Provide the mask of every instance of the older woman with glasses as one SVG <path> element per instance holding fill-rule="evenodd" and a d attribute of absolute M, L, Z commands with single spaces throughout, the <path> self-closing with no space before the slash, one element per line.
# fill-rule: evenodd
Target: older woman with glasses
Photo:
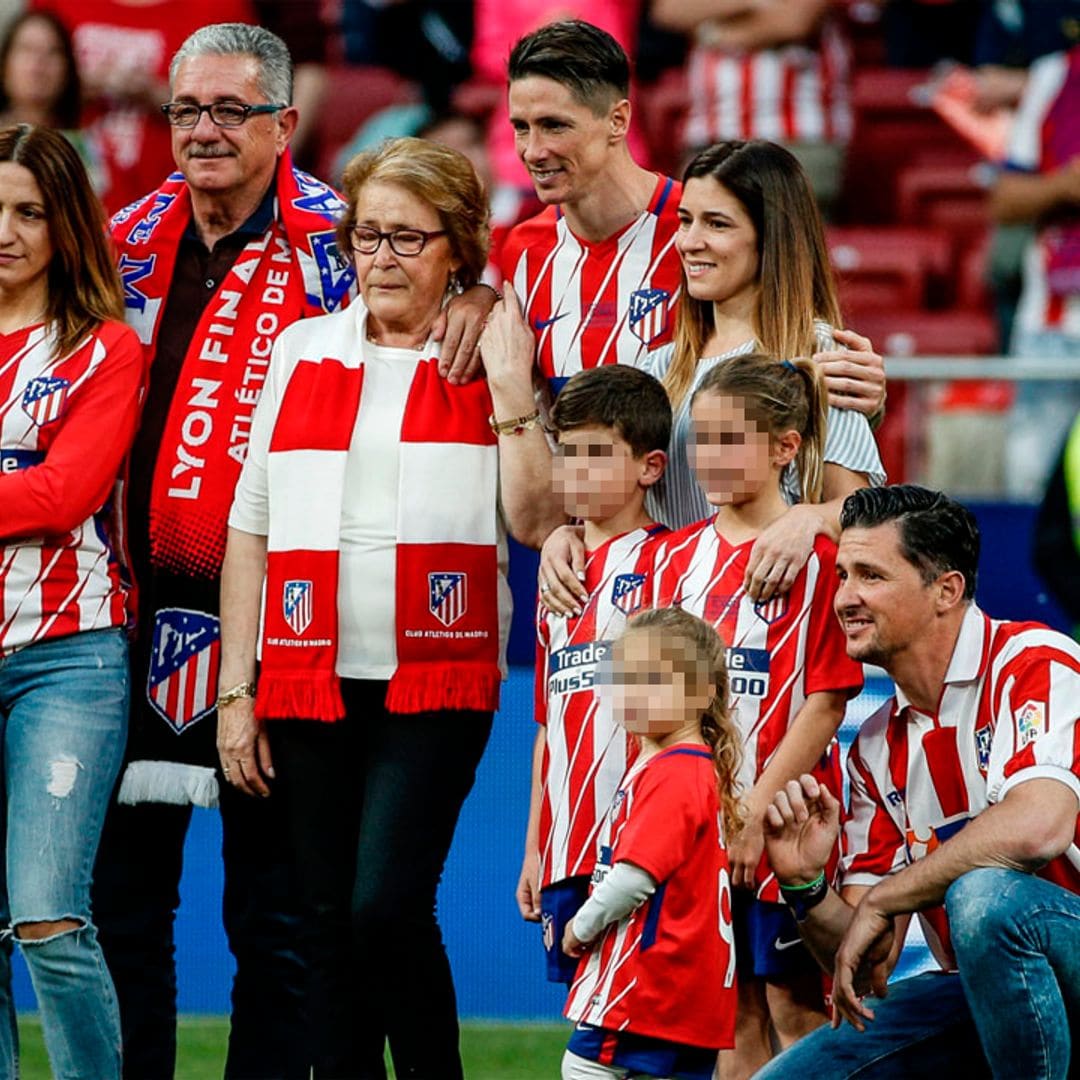
<path fill-rule="evenodd" d="M 432 329 L 448 298 L 478 281 L 488 247 L 487 201 L 471 164 L 456 151 L 418 139 L 399 139 L 353 159 L 343 177 L 348 210 L 338 229 L 339 249 L 353 253 L 362 300 L 342 313 L 297 322 L 276 343 L 231 516 L 222 583 L 222 688 L 255 683 L 261 593 L 265 585 L 261 661 L 254 701 L 243 692 L 219 707 L 219 746 L 225 775 L 243 792 L 286 800 L 295 855 L 307 895 L 303 945 L 310 971 L 311 1050 L 317 1076 L 380 1076 L 388 1040 L 399 1076 L 461 1077 L 454 989 L 435 914 L 436 889 L 460 811 L 486 743 L 497 703 L 510 613 L 491 396 L 483 380 L 456 386 L 439 376 Z M 237 759 L 232 748 L 253 743 L 257 753 Z"/>

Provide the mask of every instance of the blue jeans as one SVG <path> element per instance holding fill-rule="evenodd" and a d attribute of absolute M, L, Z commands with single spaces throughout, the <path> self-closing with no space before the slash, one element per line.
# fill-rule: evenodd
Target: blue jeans
<path fill-rule="evenodd" d="M 1009 870 L 985 868 L 969 872 L 952 884 L 946 898 L 952 939 L 964 987 L 986 1055 L 996 1077 L 1023 1077 L 1029 1080 L 1064 1080 L 1070 1073 L 1071 1029 L 1080 1024 L 1080 897 L 1038 877 Z"/>
<path fill-rule="evenodd" d="M 38 1001 L 47 1051 L 55 1078 L 105 1080 L 120 1076 L 121 1040 L 116 994 L 90 919 L 90 878 L 105 812 L 124 751 L 130 686 L 126 640 L 121 630 L 101 630 L 42 641 L 0 658 L 0 763 L 2 767 L 4 813 L 0 817 L 5 856 L 0 883 L 0 1077 L 16 1076 L 17 1040 L 10 965 L 13 931 L 23 924 L 71 920 L 79 926 L 37 940 L 20 940 Z"/>
<path fill-rule="evenodd" d="M 847 1023 L 835 1030 L 826 1025 L 805 1037 L 754 1075 L 756 1080 L 784 1080 L 804 1076 L 820 1080 L 908 1080 L 923 1076 L 963 1076 L 964 1080 L 990 1077 L 958 974 L 929 972 L 891 983 L 887 998 L 870 1002 L 876 1017 L 861 1034 Z"/>

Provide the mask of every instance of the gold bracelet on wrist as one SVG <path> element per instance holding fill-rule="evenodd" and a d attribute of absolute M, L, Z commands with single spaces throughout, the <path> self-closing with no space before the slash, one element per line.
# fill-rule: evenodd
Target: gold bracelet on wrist
<path fill-rule="evenodd" d="M 215 708 L 219 709 L 243 698 L 254 698 L 256 693 L 256 684 L 252 682 L 243 682 L 221 693 L 215 703 Z"/>
<path fill-rule="evenodd" d="M 538 409 L 530 413 L 510 420 L 498 421 L 492 413 L 488 420 L 494 433 L 499 436 L 508 435 L 519 436 L 528 430 L 537 426 L 540 421 L 540 414 Z"/>

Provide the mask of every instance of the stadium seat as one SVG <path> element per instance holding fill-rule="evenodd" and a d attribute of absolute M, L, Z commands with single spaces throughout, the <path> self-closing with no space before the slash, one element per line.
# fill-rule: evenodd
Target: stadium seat
<path fill-rule="evenodd" d="M 835 227 L 828 229 L 826 237 L 831 259 L 838 278 L 842 310 L 848 318 L 889 310 L 918 308 L 941 301 L 952 262 L 952 248 L 949 239 L 936 231 L 902 227 Z"/>
<path fill-rule="evenodd" d="M 945 228 L 957 236 L 971 237 L 985 231 L 989 223 L 987 208 L 988 180 L 981 165 L 971 166 L 944 164 L 913 164 L 902 170 L 897 181 L 897 199 L 898 219 L 907 224 Z"/>
<path fill-rule="evenodd" d="M 856 329 L 870 338 L 879 352 L 887 356 L 956 355 L 984 355 L 996 353 L 998 344 L 997 326 L 993 318 L 984 312 L 954 310 L 931 312 L 917 310 L 897 311 L 861 315 Z"/>

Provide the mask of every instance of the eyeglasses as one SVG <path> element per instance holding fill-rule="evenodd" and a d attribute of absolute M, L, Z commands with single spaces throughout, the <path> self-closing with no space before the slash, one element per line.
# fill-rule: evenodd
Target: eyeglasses
<path fill-rule="evenodd" d="M 372 255 L 377 252 L 383 240 L 387 240 L 393 252 L 402 257 L 418 256 L 424 249 L 428 241 L 446 234 L 446 230 L 432 231 L 425 231 L 413 229 L 399 229 L 388 232 L 383 232 L 367 226 L 355 226 L 351 231 L 353 249 L 361 254 Z"/>
<path fill-rule="evenodd" d="M 202 114 L 208 113 L 213 124 L 225 128 L 234 128 L 242 126 L 250 116 L 254 115 L 275 113 L 289 107 L 284 104 L 249 104 L 238 102 L 217 102 L 210 104 L 201 104 L 182 102 L 170 102 L 161 105 L 161 110 L 171 126 L 182 128 L 192 128 L 197 125 Z"/>

